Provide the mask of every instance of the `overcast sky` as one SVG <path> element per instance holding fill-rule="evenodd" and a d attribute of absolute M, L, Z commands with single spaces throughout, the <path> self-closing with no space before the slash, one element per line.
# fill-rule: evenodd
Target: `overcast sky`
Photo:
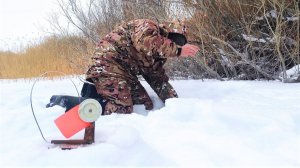
<path fill-rule="evenodd" d="M 47 35 L 47 30 L 49 33 L 49 23 L 47 20 L 52 12 L 57 10 L 56 0 L 0 0 L 0 50 L 18 50 L 23 47 L 38 40 Z"/>

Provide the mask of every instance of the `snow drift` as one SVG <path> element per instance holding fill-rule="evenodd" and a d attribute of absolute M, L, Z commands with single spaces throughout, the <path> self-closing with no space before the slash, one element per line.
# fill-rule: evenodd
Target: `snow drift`
<path fill-rule="evenodd" d="M 154 103 L 154 110 L 146 111 L 142 105 L 134 106 L 134 113 L 129 115 L 115 114 L 101 117 L 96 123 L 95 140 L 94 144 L 68 151 L 64 151 L 43 141 L 34 122 L 30 107 L 29 96 L 32 82 L 21 80 L 14 82 L 10 80 L 0 80 L 1 93 L 0 98 L 0 130 L 1 134 L 0 153 L 0 167 L 23 166 L 48 166 L 59 167 L 68 166 L 73 167 L 90 166 L 132 166 L 136 167 L 147 166 L 157 166 L 168 167 L 172 166 L 217 167 L 300 167 L 300 84 L 284 84 L 279 82 L 253 81 L 233 81 L 221 82 L 213 80 L 190 80 L 170 81 L 181 98 L 167 100 L 165 106 L 146 83 L 142 83 L 148 91 Z M 75 89 L 67 79 L 58 79 L 53 81 L 47 80 L 38 82 L 34 91 L 33 97 L 36 114 L 47 140 L 56 139 L 62 139 L 63 137 L 55 126 L 53 120 L 62 114 L 64 110 L 58 106 L 46 110 L 45 106 L 52 94 L 63 94 L 76 95 Z M 74 139 L 83 138 L 83 131 L 73 137 Z M 74 78 L 76 85 L 80 88 L 82 83 Z"/>

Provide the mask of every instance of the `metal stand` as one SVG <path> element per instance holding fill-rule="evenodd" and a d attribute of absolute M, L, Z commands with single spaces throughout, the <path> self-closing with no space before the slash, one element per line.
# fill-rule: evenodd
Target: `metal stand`
<path fill-rule="evenodd" d="M 80 140 L 81 139 L 77 140 L 51 140 L 52 145 L 53 144 L 64 145 L 81 145 L 90 144 L 94 143 L 95 126 L 95 122 L 92 122 L 90 126 L 86 128 L 85 127 L 84 139 Z M 67 149 L 72 149 L 70 148 L 64 148 Z"/>

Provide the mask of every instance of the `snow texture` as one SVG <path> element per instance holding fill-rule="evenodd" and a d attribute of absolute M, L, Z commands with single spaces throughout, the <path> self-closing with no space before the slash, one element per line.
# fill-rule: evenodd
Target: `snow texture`
<path fill-rule="evenodd" d="M 286 73 L 287 77 L 286 77 L 288 81 L 292 82 L 296 82 L 300 83 L 300 64 L 298 65 L 297 65 L 286 71 Z M 280 79 L 283 79 L 283 73 L 282 71 L 279 75 Z"/>
<path fill-rule="evenodd" d="M 31 111 L 29 98 L 32 81 L 18 80 L 19 81 L 0 80 L 0 131 L 1 135 L 0 144 L 0 167 L 38 166 L 65 167 L 122 167 L 126 166 L 137 167 L 153 166 L 164 167 L 282 167 L 300 167 L 300 84 L 286 84 L 278 82 L 256 81 L 231 81 L 221 82 L 213 80 L 185 80 L 171 81 L 180 98 L 167 100 L 165 106 L 146 83 L 142 82 L 154 102 L 154 110 L 146 111 L 142 105 L 134 106 L 134 113 L 129 115 L 116 114 L 100 117 L 96 124 L 96 135 L 94 144 L 71 150 L 62 150 L 44 142 L 35 123 Z M 33 94 L 33 103 L 36 115 L 47 140 L 58 139 L 64 139 L 54 124 L 53 120 L 63 114 L 64 109 L 60 107 L 44 108 L 52 94 L 60 94 L 77 95 L 74 87 L 69 79 L 41 80 L 36 84 Z M 74 78 L 75 83 L 80 90 L 82 84 L 78 79 Z M 79 139 L 83 137 L 83 131 L 74 136 L 73 139 Z"/>
<path fill-rule="evenodd" d="M 252 42 L 257 42 L 266 43 L 266 40 L 264 39 L 259 39 L 255 37 L 251 36 L 253 35 L 248 35 L 242 34 L 242 35 L 244 39 L 244 40 Z"/>

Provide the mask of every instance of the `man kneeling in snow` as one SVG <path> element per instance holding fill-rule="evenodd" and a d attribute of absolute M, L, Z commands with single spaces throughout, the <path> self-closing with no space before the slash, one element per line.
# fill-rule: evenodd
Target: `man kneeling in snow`
<path fill-rule="evenodd" d="M 107 100 L 103 115 L 107 115 L 113 113 L 132 113 L 134 104 L 144 104 L 147 110 L 153 109 L 153 104 L 149 96 L 144 88 L 138 80 L 137 75 L 142 75 L 163 102 L 169 98 L 178 97 L 176 92 L 168 81 L 169 79 L 164 70 L 163 66 L 167 58 L 180 56 L 184 57 L 189 56 L 194 56 L 199 49 L 196 45 L 187 44 L 185 36 L 186 28 L 181 22 L 159 25 L 151 20 L 139 19 L 122 24 L 106 36 L 98 43 L 94 54 L 91 58 L 91 63 L 86 74 L 86 78 L 95 85 L 97 93 Z"/>
<path fill-rule="evenodd" d="M 110 33 L 103 38 L 98 44 L 92 57 L 90 65 L 86 74 L 86 79 L 88 82 L 84 84 L 81 93 L 82 97 L 78 97 L 59 95 L 55 95 L 51 97 L 50 102 L 46 107 L 50 107 L 57 105 L 65 107 L 67 112 L 87 98 L 94 98 L 102 105 L 102 115 L 108 115 L 112 113 L 132 113 L 134 104 L 144 104 L 147 110 L 153 109 L 153 104 L 149 96 L 144 88 L 138 80 L 137 75 L 142 75 L 163 102 L 169 98 L 178 97 L 176 92 L 168 81 L 169 79 L 164 70 L 163 66 L 168 57 L 189 56 L 194 56 L 199 50 L 198 46 L 188 44 L 185 36 L 186 30 L 185 26 L 179 22 L 170 23 L 166 25 L 159 25 L 150 20 L 141 19 L 131 21 L 127 23 L 123 23 Z M 95 123 L 93 122 L 90 126 L 86 127 L 84 139 L 88 143 L 94 143 L 94 129 Z"/>

